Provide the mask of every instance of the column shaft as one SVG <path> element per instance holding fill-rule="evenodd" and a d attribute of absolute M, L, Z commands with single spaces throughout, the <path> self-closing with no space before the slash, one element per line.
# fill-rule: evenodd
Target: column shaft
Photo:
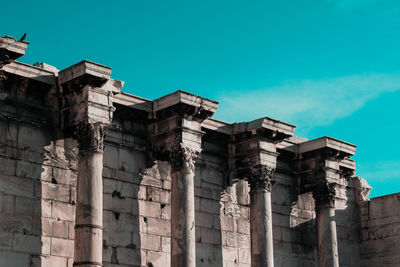
<path fill-rule="evenodd" d="M 195 267 L 196 258 L 195 255 L 195 217 L 194 194 L 194 173 L 190 170 L 184 170 L 180 171 L 172 172 L 172 197 L 171 201 L 172 207 L 171 233 L 172 239 L 171 245 L 172 245 L 172 266 L 181 267 Z"/>
<path fill-rule="evenodd" d="M 271 198 L 271 192 L 261 188 L 262 189 L 252 189 L 250 192 L 250 217 L 251 239 L 251 267 L 270 267 L 274 266 L 273 253 L 273 238 L 272 221 Z"/>
<path fill-rule="evenodd" d="M 318 251 L 318 267 L 339 267 L 338 253 L 337 238 L 335 216 L 335 208 L 331 206 L 327 205 L 325 206 L 318 206 L 316 209 L 317 233 Z"/>
<path fill-rule="evenodd" d="M 102 265 L 102 229 L 103 221 L 103 189 L 102 180 L 103 158 L 103 152 L 95 151 L 80 150 L 79 154 L 78 169 L 77 192 L 76 210 L 75 231 L 75 241 L 74 266 L 97 267 Z"/>
<path fill-rule="evenodd" d="M 263 165 L 257 165 L 259 166 L 250 167 L 247 177 L 250 187 L 250 219 L 251 241 L 251 267 L 274 267 L 273 250 L 273 235 L 272 220 L 271 197 L 271 181 L 270 179 L 275 171 L 275 169 L 271 167 Z"/>

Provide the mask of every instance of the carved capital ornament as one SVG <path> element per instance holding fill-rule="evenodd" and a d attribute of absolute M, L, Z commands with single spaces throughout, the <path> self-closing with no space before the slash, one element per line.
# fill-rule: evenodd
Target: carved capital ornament
<path fill-rule="evenodd" d="M 194 149 L 182 143 L 178 143 L 173 146 L 170 151 L 170 157 L 172 168 L 174 171 L 178 171 L 185 170 L 189 172 L 194 172 L 195 168 L 195 161 L 197 158 L 200 151 Z"/>
<path fill-rule="evenodd" d="M 106 129 L 106 125 L 103 123 L 98 123 L 82 122 L 77 125 L 74 133 L 75 137 L 78 141 L 79 145 L 79 149 L 83 150 L 101 152 L 103 151 L 103 147 L 104 137 Z"/>
<path fill-rule="evenodd" d="M 334 183 L 322 182 L 315 186 L 315 187 L 313 191 L 313 195 L 315 202 L 316 207 L 320 206 L 327 206 L 334 207 L 335 203 L 336 191 L 336 184 Z"/>
<path fill-rule="evenodd" d="M 274 174 L 276 169 L 268 166 L 260 165 L 258 166 L 250 167 L 249 173 L 247 177 L 251 190 L 264 189 L 270 192 L 272 188 L 271 183 L 271 178 Z"/>

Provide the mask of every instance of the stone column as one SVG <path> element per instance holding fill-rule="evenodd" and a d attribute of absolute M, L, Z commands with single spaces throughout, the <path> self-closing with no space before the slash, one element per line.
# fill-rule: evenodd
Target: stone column
<path fill-rule="evenodd" d="M 199 152 L 183 144 L 179 144 L 171 152 L 172 169 L 171 174 L 172 184 L 171 215 L 173 219 L 171 222 L 171 246 L 172 251 L 171 266 L 182 267 L 195 267 L 196 262 L 195 249 L 195 223 L 194 180 L 195 160 Z"/>
<path fill-rule="evenodd" d="M 104 124 L 100 123 L 86 123 L 82 122 L 78 127 L 76 134 L 79 142 L 78 176 L 77 185 L 76 218 L 75 231 L 75 241 L 74 266 L 97 267 L 102 266 L 102 240 L 103 210 L 103 191 L 102 180 Z"/>
<path fill-rule="evenodd" d="M 293 134 L 295 126 L 283 122 L 264 117 L 253 121 L 234 124 L 233 127 L 232 147 L 233 173 L 235 178 L 246 179 L 250 186 L 250 220 L 251 242 L 251 267 L 274 267 L 273 250 L 272 207 L 271 206 L 271 178 L 277 166 L 277 158 L 279 154 L 277 151 L 277 144 Z"/>
<path fill-rule="evenodd" d="M 337 237 L 335 217 L 335 207 L 334 203 L 335 197 L 335 184 L 325 183 L 327 182 L 323 182 L 317 186 L 313 193 L 315 201 L 316 211 L 317 234 L 318 264 L 319 267 L 339 267 Z"/>
<path fill-rule="evenodd" d="M 339 267 L 339 260 L 336 227 L 335 216 L 335 205 L 336 187 L 341 181 L 341 177 L 344 171 L 351 173 L 356 169 L 353 161 L 348 158 L 355 154 L 356 146 L 340 140 L 325 136 L 323 137 L 307 141 L 299 144 L 297 152 L 297 162 L 298 172 L 302 193 L 312 192 L 315 200 L 317 242 L 318 258 L 318 266 L 323 267 Z"/>
<path fill-rule="evenodd" d="M 201 123 L 214 114 L 218 106 L 217 102 L 188 93 L 184 91 L 178 91 L 153 101 L 153 111 L 154 121 L 151 128 L 154 134 L 152 138 L 153 153 L 156 158 L 164 160 L 168 160 L 171 164 L 171 214 L 171 266 L 178 267 L 195 267 L 196 263 L 195 216 L 195 201 L 194 189 L 195 161 L 202 149 L 202 138 L 205 132 L 202 129 Z"/>
<path fill-rule="evenodd" d="M 271 177 L 274 172 L 274 169 L 266 166 L 258 166 L 250 169 L 250 174 L 248 178 L 250 186 L 250 220 L 251 242 L 251 267 L 270 267 L 274 266 L 273 251 L 273 237 L 272 220 L 271 197 Z"/>
<path fill-rule="evenodd" d="M 113 120 L 113 113 L 116 109 L 113 105 L 113 96 L 120 93 L 124 83 L 110 78 L 111 68 L 100 64 L 84 60 L 58 72 L 58 81 L 62 95 L 61 124 L 64 134 L 68 138 L 73 137 L 77 140 L 79 145 L 77 191 L 76 198 L 75 233 L 74 256 L 74 266 L 94 267 L 102 266 L 102 247 L 103 241 L 102 237 L 103 205 L 102 173 L 103 165 L 103 146 L 105 130 L 110 127 Z"/>

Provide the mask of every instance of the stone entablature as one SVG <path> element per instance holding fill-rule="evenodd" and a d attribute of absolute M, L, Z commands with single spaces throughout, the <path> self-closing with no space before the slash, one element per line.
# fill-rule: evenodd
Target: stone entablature
<path fill-rule="evenodd" d="M 229 123 L 212 118 L 218 107 L 218 102 L 180 90 L 152 101 L 122 92 L 123 82 L 111 78 L 111 67 L 84 60 L 61 71 L 44 63 L 33 66 L 14 61 L 25 53 L 28 43 L 8 37 L 0 37 L 0 107 L 0 231 L 0 266 L 186 266 L 311 266 L 317 263 L 321 266 L 360 266 L 366 250 L 374 246 L 385 246 L 389 237 L 375 229 L 384 224 L 394 236 L 398 234 L 390 224 L 379 221 L 383 215 L 374 208 L 386 202 L 367 199 L 370 188 L 363 178 L 355 177 L 355 161 L 349 158 L 354 155 L 356 146 L 330 137 L 323 137 L 312 140 L 294 136 L 295 125 L 264 117 L 249 122 Z M 370 241 L 376 233 L 383 235 L 383 244 Z M 369 234 L 360 240 L 358 233 Z M 395 203 L 392 196 L 387 202 Z"/>
<path fill-rule="evenodd" d="M 24 41 L 18 41 L 14 38 L 9 36 L 3 36 L 5 37 L 0 37 L 0 67 L 4 67 L 3 66 L 12 62 L 18 58 L 24 55 L 29 43 Z"/>

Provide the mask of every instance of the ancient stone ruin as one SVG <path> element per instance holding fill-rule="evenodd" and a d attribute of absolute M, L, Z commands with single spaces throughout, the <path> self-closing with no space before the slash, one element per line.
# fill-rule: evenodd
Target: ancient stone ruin
<path fill-rule="evenodd" d="M 45 267 L 87 266 L 96 267 L 159 266 L 163 267 L 236 266 L 268 267 L 315 266 L 325 267 L 338 266 L 400 266 L 400 193 L 368 199 L 371 188 L 364 179 L 355 176 L 355 162 L 350 158 L 355 154 L 356 146 L 329 136 L 311 140 L 294 136 L 295 126 L 268 117 L 232 124 L 212 119 L 219 103 L 184 91 L 177 91 L 152 101 L 122 92 L 123 82 L 110 78 L 112 68 L 88 61 L 82 61 L 61 71 L 44 63 L 29 65 L 14 60 L 24 55 L 28 43 L 7 36 L 0 39 L 0 266 Z"/>

